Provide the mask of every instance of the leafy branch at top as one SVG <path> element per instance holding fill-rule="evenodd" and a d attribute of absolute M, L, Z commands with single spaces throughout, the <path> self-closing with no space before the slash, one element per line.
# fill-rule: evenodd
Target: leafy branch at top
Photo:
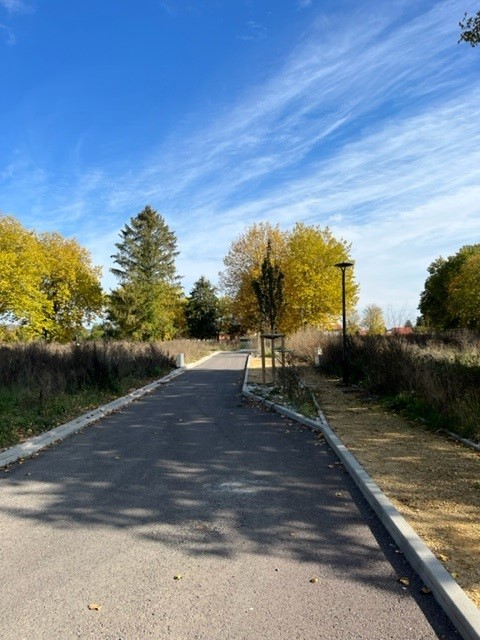
<path fill-rule="evenodd" d="M 480 43 L 480 12 L 479 10 L 475 16 L 468 16 L 466 12 L 463 19 L 459 24 L 459 25 L 462 30 L 459 40 L 459 42 L 464 42 L 469 43 L 473 48 Z"/>

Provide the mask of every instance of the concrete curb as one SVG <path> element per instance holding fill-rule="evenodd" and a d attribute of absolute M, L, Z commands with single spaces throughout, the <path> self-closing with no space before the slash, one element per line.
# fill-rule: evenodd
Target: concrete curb
<path fill-rule="evenodd" d="M 465 640 L 480 640 L 480 611 L 403 517 L 329 426 L 325 417 L 320 410 L 318 420 L 313 420 L 255 394 L 248 390 L 248 361 L 247 363 L 242 392 L 246 396 L 262 403 L 273 410 L 312 429 L 323 433 L 327 441 L 341 461 L 366 499 L 374 510 L 413 568 L 431 590 L 440 605 Z"/>
<path fill-rule="evenodd" d="M 220 352 L 216 351 L 195 362 L 174 370 L 160 379 L 155 381 L 124 396 L 92 410 L 75 419 L 32 438 L 18 445 L 11 447 L 0 453 L 0 468 L 22 459 L 26 458 L 80 430 L 111 413 L 118 411 L 139 398 L 154 391 L 160 386 L 173 380 L 188 370 L 200 365 Z"/>

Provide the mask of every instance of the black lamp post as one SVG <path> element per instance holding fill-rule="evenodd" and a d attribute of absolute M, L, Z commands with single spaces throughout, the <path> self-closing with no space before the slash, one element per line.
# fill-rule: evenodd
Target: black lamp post
<path fill-rule="evenodd" d="M 334 265 L 341 269 L 342 275 L 342 351 L 342 377 L 344 385 L 349 383 L 349 378 L 347 348 L 346 319 L 346 294 L 345 279 L 346 269 L 354 265 L 353 263 L 344 261 Z"/>

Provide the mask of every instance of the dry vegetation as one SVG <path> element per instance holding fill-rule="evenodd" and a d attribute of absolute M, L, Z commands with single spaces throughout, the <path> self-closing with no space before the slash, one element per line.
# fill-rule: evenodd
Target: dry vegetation
<path fill-rule="evenodd" d="M 88 410 L 162 376 L 175 367 L 175 354 L 184 353 L 187 364 L 197 360 L 218 348 L 218 343 L 192 340 L 176 340 L 167 342 L 154 342 L 150 343 L 110 341 L 58 344 L 48 344 L 41 342 L 0 344 L 0 447 L 10 446 L 73 418 Z"/>

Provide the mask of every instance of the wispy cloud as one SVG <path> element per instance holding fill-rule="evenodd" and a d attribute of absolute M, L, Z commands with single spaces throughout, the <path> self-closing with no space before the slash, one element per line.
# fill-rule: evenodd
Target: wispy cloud
<path fill-rule="evenodd" d="M 247 22 L 245 32 L 237 37 L 238 39 L 246 41 L 260 40 L 266 37 L 268 32 L 267 28 L 263 25 L 252 20 Z"/>
<path fill-rule="evenodd" d="M 33 8 L 32 3 L 27 0 L 0 0 L 0 7 L 2 7 L 11 13 L 22 13 L 31 12 Z"/>
<path fill-rule="evenodd" d="M 15 36 L 11 28 L 6 25 L 2 24 L 0 24 L 0 33 L 4 33 L 5 40 L 8 45 L 14 45 L 16 42 Z"/>

